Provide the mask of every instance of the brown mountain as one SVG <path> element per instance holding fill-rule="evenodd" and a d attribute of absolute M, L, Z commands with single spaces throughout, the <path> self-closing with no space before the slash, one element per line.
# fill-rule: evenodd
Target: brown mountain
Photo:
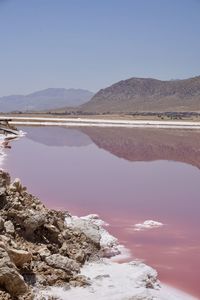
<path fill-rule="evenodd" d="M 177 80 L 163 81 L 155 79 L 145 78 L 133 78 L 121 81 L 111 86 L 101 90 L 93 96 L 90 101 L 80 106 L 80 110 L 84 112 L 95 113 L 123 113 L 141 111 L 145 112 L 160 111 L 200 111 L 200 76 L 182 80 Z"/>

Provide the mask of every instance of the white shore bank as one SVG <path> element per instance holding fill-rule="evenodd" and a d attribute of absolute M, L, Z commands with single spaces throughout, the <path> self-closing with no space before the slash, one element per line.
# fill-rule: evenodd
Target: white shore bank
<path fill-rule="evenodd" d="M 2 168 L 4 160 L 5 160 L 6 155 L 4 151 L 3 146 L 5 138 L 5 136 L 1 135 L 0 136 L 0 168 Z"/>
<path fill-rule="evenodd" d="M 5 155 L 6 156 L 1 147 L 1 140 L 0 143 L 0 168 L 2 168 L 4 159 L 5 159 Z"/>
<path fill-rule="evenodd" d="M 63 300 L 80 300 L 84 299 L 91 300 L 199 300 L 181 291 L 162 284 L 156 278 L 157 274 L 155 270 L 139 262 L 124 263 L 122 264 L 105 261 L 103 262 L 86 264 L 82 269 L 81 274 L 90 278 L 90 286 L 86 287 L 75 287 L 65 291 L 63 288 L 56 288 L 54 287 L 44 291 L 40 291 L 39 296 L 43 296 L 45 300 L 49 296 L 56 296 Z M 150 288 L 146 288 L 148 284 Z"/>
<path fill-rule="evenodd" d="M 27 117 L 9 116 L 5 117 L 1 116 L 1 119 L 11 118 L 12 120 L 10 123 L 14 125 L 33 125 L 56 126 L 71 126 L 76 127 L 74 126 L 80 127 L 84 126 L 107 127 L 119 127 L 136 128 L 134 127 L 156 128 L 191 129 L 200 129 L 200 122 L 184 121 L 166 121 L 160 120 L 162 121 L 148 120 L 136 120 L 114 119 L 109 119 L 111 120 L 100 118 L 102 119 L 82 118 L 58 118 L 50 117 L 52 118 L 46 117 Z"/>
<path fill-rule="evenodd" d="M 179 290 L 166 285 L 160 282 L 157 278 L 157 271 L 138 260 L 132 261 L 128 263 L 119 263 L 107 258 L 102 258 L 100 260 L 88 263 L 83 266 L 80 273 L 89 279 L 89 285 L 85 287 L 74 287 L 66 290 L 62 288 L 54 287 L 44 290 L 38 292 L 38 296 L 35 300 L 41 300 L 41 296 L 48 300 L 48 296 L 55 296 L 63 300 L 79 300 L 83 299 L 92 300 L 198 300 L 198 299 Z M 95 229 L 93 226 L 98 225 L 101 238 L 101 247 L 107 249 L 106 254 L 113 254 L 120 258 L 120 246 L 116 238 L 111 236 L 104 227 L 105 223 L 99 219 L 97 215 L 90 215 L 85 217 L 68 217 L 65 222 L 74 229 L 80 228 L 88 235 L 95 240 Z"/>

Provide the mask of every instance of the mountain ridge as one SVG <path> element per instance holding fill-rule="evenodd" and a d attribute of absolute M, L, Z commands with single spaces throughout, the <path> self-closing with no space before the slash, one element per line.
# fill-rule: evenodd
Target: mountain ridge
<path fill-rule="evenodd" d="M 104 89 L 102 89 L 94 95 L 90 101 L 81 105 L 80 110 L 84 112 L 93 113 L 98 111 L 98 113 L 123 113 L 139 111 L 177 111 L 200 110 L 200 75 L 189 79 L 171 80 L 167 81 L 151 78 L 143 78 L 133 77 L 126 80 L 122 80 Z"/>
<path fill-rule="evenodd" d="M 69 88 L 71 89 L 59 88 L 49 88 L 30 93 L 26 95 L 11 95 L 0 97 L 0 112 L 4 112 L 21 111 L 23 112 L 33 110 L 31 111 L 36 111 L 54 109 L 60 108 L 68 106 L 75 107 L 86 102 L 90 100 L 93 95 L 93 93 L 88 90 L 82 89 L 77 89 Z"/>

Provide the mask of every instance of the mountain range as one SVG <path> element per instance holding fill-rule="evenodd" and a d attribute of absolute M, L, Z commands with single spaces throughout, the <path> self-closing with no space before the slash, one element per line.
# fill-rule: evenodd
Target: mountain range
<path fill-rule="evenodd" d="M 132 78 L 118 82 L 96 93 L 89 102 L 85 103 L 79 107 L 81 112 L 88 113 L 123 113 L 140 112 L 179 111 L 200 111 L 200 76 L 182 80 L 174 80 L 164 81 L 148 78 Z"/>
<path fill-rule="evenodd" d="M 49 88 L 44 90 L 39 91 L 26 95 L 15 95 L 0 97 L 0 112 L 6 112 L 19 111 L 23 112 L 28 111 L 35 111 L 48 110 L 60 108 L 65 107 L 75 107 L 80 105 L 88 101 L 93 97 L 93 93 L 87 90 L 81 89 L 76 89 L 54 88 Z"/>
<path fill-rule="evenodd" d="M 61 109 L 62 112 L 69 111 L 74 111 L 80 114 L 113 114 L 143 112 L 173 112 L 200 111 L 200 76 L 187 79 L 165 81 L 149 78 L 132 78 L 118 82 L 94 94 L 88 90 L 80 89 L 51 88 L 25 95 L 16 95 L 0 97 L 0 112 L 6 112 L 19 111 L 23 112 L 30 111 L 55 111 Z"/>

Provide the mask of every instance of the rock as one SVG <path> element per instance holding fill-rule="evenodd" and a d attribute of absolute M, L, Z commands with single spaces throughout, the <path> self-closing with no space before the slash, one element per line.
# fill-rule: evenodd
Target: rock
<path fill-rule="evenodd" d="M 38 250 L 38 253 L 42 259 L 46 259 L 44 258 L 51 255 L 51 253 L 47 247 L 45 246 L 46 247 L 42 247 L 42 248 Z"/>
<path fill-rule="evenodd" d="M 64 283 L 68 281 L 72 278 L 72 275 L 70 275 L 65 271 L 61 269 L 57 269 L 48 265 L 45 261 L 41 262 L 36 261 L 38 262 L 33 262 L 34 269 L 33 267 L 33 269 L 36 274 L 35 276 L 37 280 L 44 281 L 47 283 L 48 286 L 48 282 L 50 279 L 50 276 L 54 276 L 54 281 L 56 277 L 57 278 L 56 280 Z M 37 269 L 37 273 L 36 271 Z M 48 275 L 49 277 L 47 277 Z"/>
<path fill-rule="evenodd" d="M 86 258 L 86 253 L 82 250 L 80 249 L 74 256 L 74 258 L 76 261 L 81 263 L 82 264 L 85 262 Z"/>
<path fill-rule="evenodd" d="M 65 241 L 62 245 L 61 249 L 60 250 L 60 254 L 64 255 L 64 256 L 68 255 L 68 243 Z"/>
<path fill-rule="evenodd" d="M 0 187 L 0 196 L 4 195 L 6 191 L 6 187 Z"/>
<path fill-rule="evenodd" d="M 21 202 L 20 202 L 18 197 L 15 197 L 12 202 L 12 209 L 18 210 L 19 211 L 23 209 Z"/>
<path fill-rule="evenodd" d="M 6 233 L 13 235 L 15 233 L 15 229 L 13 223 L 9 220 L 10 221 L 6 221 L 4 224 L 4 226 Z"/>
<path fill-rule="evenodd" d="M 0 299 L 7 300 L 12 300 L 12 299 L 9 293 L 5 291 L 1 291 L 0 289 Z"/>
<path fill-rule="evenodd" d="M 24 223 L 25 231 L 26 229 L 26 234 L 27 236 L 31 236 L 34 232 L 36 229 L 45 224 L 46 220 L 46 216 L 42 213 L 30 210 L 27 213 Z"/>
<path fill-rule="evenodd" d="M 45 278 L 47 283 L 48 283 L 49 286 L 52 286 L 56 284 L 59 279 L 58 276 L 57 276 L 55 274 L 44 276 L 47 278 Z"/>
<path fill-rule="evenodd" d="M 21 183 L 20 179 L 18 178 L 16 178 L 10 186 L 10 190 L 13 192 L 16 192 L 20 194 L 18 195 L 22 195 L 26 190 L 26 186 L 25 188 Z"/>
<path fill-rule="evenodd" d="M 11 181 L 10 179 L 10 175 L 6 172 L 5 172 L 2 170 L 0 170 L 0 189 L 3 188 L 5 188 L 9 186 Z"/>
<path fill-rule="evenodd" d="M 0 235 L 0 241 L 4 243 L 5 244 L 9 244 L 11 240 L 10 239 L 10 238 L 4 235 Z"/>
<path fill-rule="evenodd" d="M 70 281 L 71 286 L 76 287 L 82 287 L 91 285 L 90 279 L 87 277 L 83 275 L 75 275 L 77 276 L 73 276 L 75 277 L 71 280 Z"/>
<path fill-rule="evenodd" d="M 14 264 L 18 267 L 24 267 L 22 266 L 26 263 L 30 263 L 32 259 L 32 254 L 30 252 L 22 250 L 13 249 L 9 249 L 8 252 L 10 258 L 13 263 L 14 261 Z"/>
<path fill-rule="evenodd" d="M 1 232 L 4 228 L 4 220 L 1 216 L 0 218 L 0 230 Z"/>
<path fill-rule="evenodd" d="M 70 256 L 70 258 L 71 258 L 78 262 L 82 264 L 86 261 L 87 257 L 87 255 L 85 251 L 81 249 L 76 249 L 76 251 L 72 252 L 71 251 L 69 243 L 66 242 L 66 241 L 62 244 L 62 248 L 61 246 L 59 253 L 64 256 Z"/>
<path fill-rule="evenodd" d="M 14 209 L 9 209 L 7 215 L 10 219 L 11 217 L 13 221 L 16 225 L 20 225 L 20 227 L 24 228 L 25 232 L 24 232 L 27 238 L 32 239 L 34 235 L 35 230 L 39 228 L 41 226 L 45 224 L 46 220 L 46 215 L 44 212 L 36 211 L 32 210 L 34 209 L 28 209 L 25 211 L 21 211 Z"/>
<path fill-rule="evenodd" d="M 75 230 L 78 230 L 84 233 L 87 238 L 91 240 L 95 245 L 100 245 L 100 241 L 101 237 L 99 230 L 99 227 L 91 222 L 88 222 L 90 221 L 79 218 L 69 218 L 72 220 L 66 220 L 67 225 L 71 228 Z"/>
<path fill-rule="evenodd" d="M 18 272 L 15 266 L 11 261 L 9 256 L 5 249 L 0 248 L 0 286 L 4 288 L 14 297 L 15 296 L 21 295 L 25 294 L 28 290 L 28 288 L 23 278 Z"/>
<path fill-rule="evenodd" d="M 63 256 L 59 254 L 53 254 L 53 255 L 46 257 L 45 260 L 48 265 L 55 268 L 64 270 L 65 271 L 69 274 L 75 274 L 79 272 L 80 271 L 80 267 L 79 267 L 78 263 L 77 263 L 73 260 Z"/>
<path fill-rule="evenodd" d="M 37 275 L 37 273 L 35 277 L 37 284 L 38 284 L 42 286 L 47 286 L 47 284 L 46 275 L 45 277 L 41 275 Z"/>
<path fill-rule="evenodd" d="M 51 241 L 53 243 L 57 243 L 59 240 L 60 231 L 53 225 L 51 224 L 44 224 L 44 227 L 46 230 L 47 231 L 45 235 L 49 241 Z"/>
<path fill-rule="evenodd" d="M 0 210 L 4 208 L 5 207 L 7 203 L 6 196 L 4 195 L 0 195 Z M 2 188 L 1 191 L 2 193 Z"/>

